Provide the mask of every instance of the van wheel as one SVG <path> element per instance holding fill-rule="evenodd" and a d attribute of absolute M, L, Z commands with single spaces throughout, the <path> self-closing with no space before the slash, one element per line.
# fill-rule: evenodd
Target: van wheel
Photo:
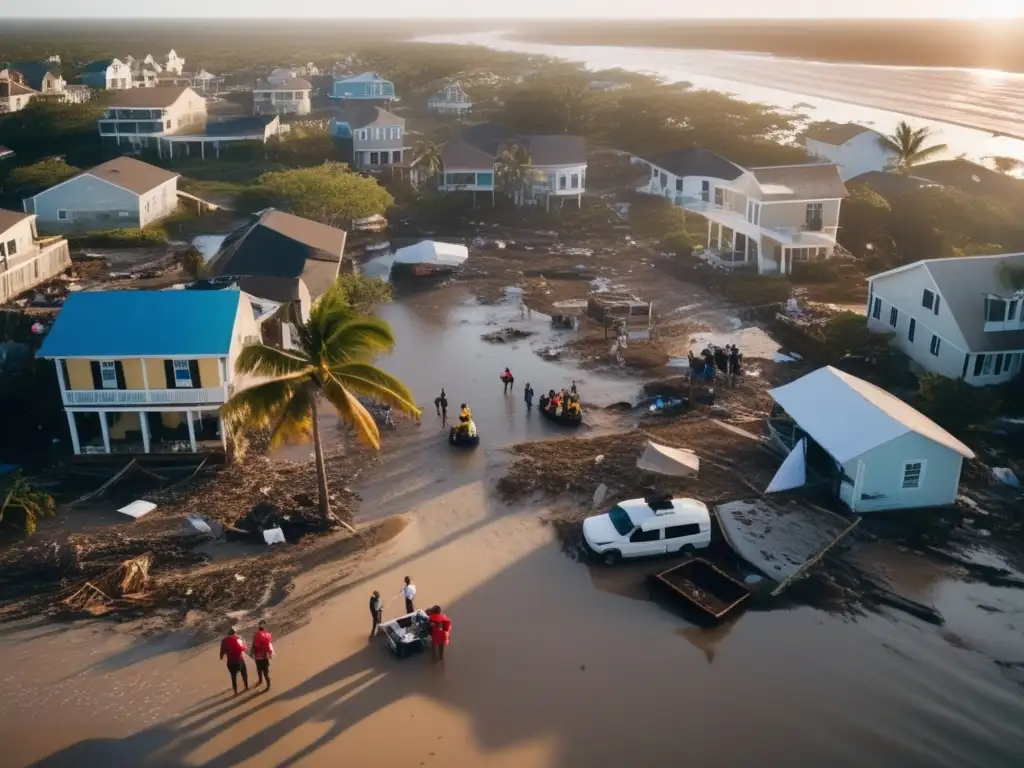
<path fill-rule="evenodd" d="M 694 555 L 696 551 L 695 547 L 691 544 L 684 545 L 678 550 L 679 554 L 684 555 L 690 556 Z"/>
<path fill-rule="evenodd" d="M 617 564 L 621 559 L 621 553 L 617 550 L 609 550 L 603 554 L 603 561 L 605 565 L 611 566 Z"/>

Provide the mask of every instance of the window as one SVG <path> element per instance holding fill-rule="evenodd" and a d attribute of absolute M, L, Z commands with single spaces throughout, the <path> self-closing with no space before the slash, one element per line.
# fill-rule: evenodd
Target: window
<path fill-rule="evenodd" d="M 647 531 L 638 528 L 630 537 L 630 542 L 634 543 L 658 541 L 660 538 L 661 529 L 655 529 Z"/>
<path fill-rule="evenodd" d="M 7 256 L 14 256 L 17 252 L 17 241 L 13 239 L 7 242 Z"/>
<path fill-rule="evenodd" d="M 823 203 L 810 203 L 806 204 L 805 219 L 807 229 L 813 231 L 821 231 L 823 223 Z"/>
<path fill-rule="evenodd" d="M 380 163 L 380 159 L 379 154 L 381 153 L 375 152 L 370 152 L 369 154 L 370 158 L 369 162 L 371 166 L 372 165 L 377 165 Z"/>
<path fill-rule="evenodd" d="M 165 128 L 169 131 L 172 127 L 172 120 L 168 119 L 165 123 Z"/>
<path fill-rule="evenodd" d="M 175 388 L 188 388 L 193 386 L 190 367 L 188 360 L 172 360 L 174 376 Z"/>
<path fill-rule="evenodd" d="M 1005 321 L 1007 310 L 1007 304 L 1005 300 L 988 297 L 986 300 L 986 322 L 997 322 L 1001 323 Z"/>
<path fill-rule="evenodd" d="M 676 538 L 695 535 L 700 533 L 700 526 L 696 523 L 688 524 L 676 526 L 670 526 L 665 529 L 665 539 Z"/>
<path fill-rule="evenodd" d="M 617 505 L 609 511 L 609 518 L 617 533 L 621 536 L 627 535 L 634 528 L 634 524 L 626 511 L 621 506 Z"/>
<path fill-rule="evenodd" d="M 364 141 L 368 140 L 368 130 L 364 128 L 357 131 L 356 133 L 358 139 Z"/>
<path fill-rule="evenodd" d="M 872 315 L 873 319 L 879 319 L 881 311 L 881 298 L 875 298 L 873 307 L 872 311 Z"/>
<path fill-rule="evenodd" d="M 69 216 L 67 210 L 59 209 L 57 213 L 58 220 L 65 221 L 63 220 L 68 220 Z"/>
<path fill-rule="evenodd" d="M 984 367 L 986 355 L 982 354 L 976 355 L 973 373 L 974 376 L 981 376 Z"/>
<path fill-rule="evenodd" d="M 683 190 L 683 180 L 680 178 L 675 180 L 675 188 L 677 192 L 682 192 Z"/>
<path fill-rule="evenodd" d="M 1003 366 L 1004 354 L 998 354 L 995 356 L 994 371 L 994 375 L 998 375 L 1003 371 Z"/>
<path fill-rule="evenodd" d="M 925 461 L 914 461 L 903 464 L 902 483 L 902 489 L 916 489 L 920 488 L 924 470 Z"/>
<path fill-rule="evenodd" d="M 101 361 L 100 364 L 100 372 L 102 387 L 105 389 L 118 389 L 116 366 L 116 362 Z"/>
<path fill-rule="evenodd" d="M 991 375 L 993 370 L 994 356 L 990 355 L 980 355 L 979 358 L 981 358 L 983 363 L 982 366 L 981 375 Z"/>
<path fill-rule="evenodd" d="M 390 139 L 399 139 L 401 134 L 401 128 L 396 126 L 390 128 Z"/>
<path fill-rule="evenodd" d="M 567 179 L 565 175 L 560 175 L 558 181 L 559 185 L 559 189 L 563 190 L 567 188 Z"/>
<path fill-rule="evenodd" d="M 924 289 L 922 297 L 922 306 L 931 310 L 933 308 L 935 296 L 930 290 Z"/>
<path fill-rule="evenodd" d="M 659 172 L 657 168 L 653 167 L 651 169 L 651 175 L 652 179 L 656 179 L 659 175 Z"/>
<path fill-rule="evenodd" d="M 400 164 L 402 161 L 402 153 L 399 149 L 392 152 L 392 162 L 395 164 Z"/>
<path fill-rule="evenodd" d="M 934 314 L 938 316 L 940 305 L 940 298 L 937 294 L 935 297 L 934 306 Z"/>
<path fill-rule="evenodd" d="M 570 181 L 570 186 L 573 190 L 579 188 L 579 174 L 572 174 Z"/>
<path fill-rule="evenodd" d="M 720 188 L 715 188 L 714 193 L 714 201 L 715 205 L 720 206 L 724 206 L 724 190 Z"/>
<path fill-rule="evenodd" d="M 940 351 L 941 341 L 936 335 L 933 335 L 931 339 L 930 346 L 930 353 L 934 356 L 938 356 Z"/>
<path fill-rule="evenodd" d="M 709 202 L 710 198 L 710 182 L 706 180 L 702 181 L 701 196 L 701 200 L 704 202 Z"/>
<path fill-rule="evenodd" d="M 911 318 L 909 322 L 908 333 L 908 341 L 912 343 L 914 342 L 916 327 L 916 319 Z"/>
<path fill-rule="evenodd" d="M 1005 370 L 1011 374 L 1015 374 L 1018 372 L 1018 368 L 1020 361 L 1020 353 L 1011 353 L 1008 357 Z"/>
<path fill-rule="evenodd" d="M 1010 300 L 1008 304 L 1007 320 L 1014 320 L 1016 316 L 1018 301 L 1016 300 Z"/>
<path fill-rule="evenodd" d="M 896 328 L 898 323 L 898 311 L 896 307 L 892 307 L 890 311 L 889 321 L 890 327 Z"/>
<path fill-rule="evenodd" d="M 660 186 L 664 187 L 667 186 L 667 174 L 661 171 L 660 176 Z"/>

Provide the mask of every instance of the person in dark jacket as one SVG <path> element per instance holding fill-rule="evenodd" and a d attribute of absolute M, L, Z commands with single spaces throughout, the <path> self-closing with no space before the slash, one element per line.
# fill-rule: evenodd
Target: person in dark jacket
<path fill-rule="evenodd" d="M 534 391 L 531 385 L 527 383 L 524 389 L 524 400 L 526 404 L 528 409 L 532 408 L 532 403 L 534 395 Z"/>
<path fill-rule="evenodd" d="M 372 594 L 369 603 L 369 607 L 372 619 L 372 625 L 369 637 L 371 639 L 375 636 L 382 621 L 382 617 L 383 607 L 379 591 L 375 590 Z"/>

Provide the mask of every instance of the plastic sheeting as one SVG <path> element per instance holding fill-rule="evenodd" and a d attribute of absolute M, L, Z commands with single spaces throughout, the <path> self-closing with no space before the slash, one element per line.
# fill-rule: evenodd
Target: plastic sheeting
<path fill-rule="evenodd" d="M 156 509 L 157 505 L 154 503 L 141 500 L 137 500 L 117 510 L 120 513 L 131 517 L 137 519 Z"/>
<path fill-rule="evenodd" d="M 699 470 L 699 459 L 693 451 L 673 448 L 651 442 L 648 442 L 644 452 L 638 460 L 636 465 L 639 469 L 669 476 L 684 477 L 696 474 Z"/>
<path fill-rule="evenodd" d="M 801 439 L 783 462 L 764 493 L 775 493 L 802 487 L 806 482 L 806 439 Z"/>
<path fill-rule="evenodd" d="M 420 242 L 410 246 L 398 249 L 395 253 L 394 262 L 398 264 L 421 264 L 452 267 L 457 267 L 463 264 L 468 258 L 468 250 L 466 246 L 428 240 Z"/>

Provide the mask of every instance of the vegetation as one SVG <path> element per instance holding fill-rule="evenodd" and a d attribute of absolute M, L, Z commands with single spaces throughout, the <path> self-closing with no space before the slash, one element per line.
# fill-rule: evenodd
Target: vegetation
<path fill-rule="evenodd" d="M 312 436 L 318 483 L 318 506 L 323 517 L 338 520 L 331 511 L 318 419 L 320 398 L 324 398 L 361 441 L 379 449 L 379 433 L 373 418 L 356 397 L 363 395 L 418 417 L 420 412 L 415 405 L 412 394 L 402 382 L 372 364 L 375 355 L 393 348 L 395 340 L 388 324 L 378 319 L 356 313 L 344 284 L 339 284 L 320 297 L 313 305 L 308 321 L 299 328 L 299 349 L 286 351 L 261 344 L 253 344 L 242 349 L 236 364 L 237 373 L 262 377 L 265 381 L 236 393 L 223 408 L 222 414 L 232 434 L 238 436 L 256 429 L 269 429 L 271 446 Z"/>
<path fill-rule="evenodd" d="M 685 234 L 686 218 L 683 209 L 658 196 L 638 195 L 630 204 L 628 218 L 631 230 L 636 236 L 655 239 L 661 241 L 669 235 Z"/>
<path fill-rule="evenodd" d="M 668 234 L 661 240 L 661 248 L 665 251 L 672 253 L 678 256 L 688 257 L 692 255 L 694 248 L 694 241 L 690 233 L 685 230 L 679 230 Z"/>
<path fill-rule="evenodd" d="M 8 175 L 6 181 L 7 185 L 21 195 L 28 196 L 38 191 L 57 184 L 80 173 L 79 169 L 70 165 L 62 158 L 55 157 L 45 159 L 29 165 L 24 165 L 13 169 Z"/>
<path fill-rule="evenodd" d="M 526 188 L 532 178 L 530 169 L 531 161 L 529 153 L 523 145 L 517 142 L 510 142 L 500 147 L 495 161 L 496 175 L 496 186 L 510 196 L 517 205 L 522 205 Z"/>
<path fill-rule="evenodd" d="M 437 143 L 428 139 L 424 139 L 418 142 L 413 150 L 413 161 L 421 174 L 427 179 L 433 179 L 441 172 L 443 165 L 442 161 L 441 148 Z"/>
<path fill-rule="evenodd" d="M 168 242 L 168 236 L 166 231 L 157 224 L 143 229 L 124 228 L 69 234 L 67 238 L 70 245 L 76 248 L 89 247 L 110 248 L 164 245 Z"/>
<path fill-rule="evenodd" d="M 996 171 L 1005 175 L 1010 175 L 1024 168 L 1024 162 L 1016 158 L 1003 156 L 993 156 L 988 158 L 992 163 L 993 167 Z"/>
<path fill-rule="evenodd" d="M 891 135 L 880 137 L 879 141 L 883 148 L 890 150 L 895 153 L 894 166 L 902 174 L 909 175 L 913 166 L 922 164 L 934 158 L 947 150 L 947 146 L 943 144 L 927 145 L 932 131 L 926 127 L 914 129 L 905 121 L 901 121 Z"/>
<path fill-rule="evenodd" d="M 366 277 L 362 275 L 353 273 L 346 273 L 339 276 L 336 281 L 336 286 L 345 297 L 353 314 L 359 316 L 367 315 L 377 306 L 392 301 L 392 287 L 390 283 L 381 279 Z"/>
<path fill-rule="evenodd" d="M 38 518 L 53 515 L 55 511 L 55 503 L 50 495 L 33 489 L 25 480 L 21 470 L 17 470 L 6 478 L 6 484 L 0 492 L 0 524 L 14 527 L 30 535 L 36 532 Z"/>
<path fill-rule="evenodd" d="M 864 316 L 854 312 L 844 311 L 831 318 L 825 325 L 821 333 L 822 341 L 829 353 L 837 357 L 848 355 L 862 355 L 868 357 L 873 357 L 889 352 L 889 344 L 892 334 L 876 333 L 869 331 Z"/>
<path fill-rule="evenodd" d="M 252 187 L 242 197 L 244 205 L 254 210 L 268 206 L 274 206 L 300 216 L 345 229 L 352 220 L 384 213 L 394 202 L 392 196 L 373 179 L 350 171 L 346 164 L 329 162 L 318 166 L 269 172 L 260 176 Z"/>
<path fill-rule="evenodd" d="M 33 162 L 41 157 L 56 156 L 66 157 L 77 165 L 90 165 L 98 162 L 101 152 L 96 121 L 103 113 L 103 107 L 91 103 L 83 104 L 67 104 L 46 99 L 33 99 L 29 104 L 19 111 L 0 116 L 0 144 L 14 150 L 21 162 Z"/>
<path fill-rule="evenodd" d="M 954 432 L 960 432 L 969 427 L 983 422 L 997 414 L 1002 404 L 1002 399 L 998 390 L 992 387 L 975 387 L 960 379 L 951 379 L 937 374 L 927 373 L 920 377 L 916 404 L 921 411 L 946 428 Z"/>
<path fill-rule="evenodd" d="M 202 277 L 205 270 L 205 258 L 203 253 L 197 248 L 193 246 L 189 246 L 176 253 L 176 260 L 184 272 L 194 280 L 198 280 Z"/>

